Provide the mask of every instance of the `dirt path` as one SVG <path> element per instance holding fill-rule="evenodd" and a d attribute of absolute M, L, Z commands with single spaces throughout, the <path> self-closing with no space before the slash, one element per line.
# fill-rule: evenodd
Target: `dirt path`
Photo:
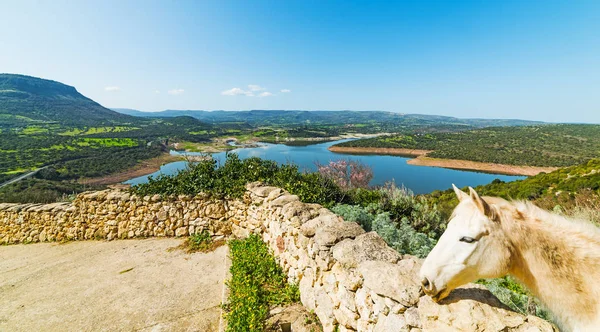
<path fill-rule="evenodd" d="M 144 240 L 122 240 L 109 242 L 89 241 L 64 244 L 39 244 L 4 246 L 0 248 L 0 331 L 218 331 L 221 297 L 225 275 L 226 245 L 211 253 L 186 254 L 180 251 L 167 251 L 181 243 L 181 239 L 148 239 Z"/>

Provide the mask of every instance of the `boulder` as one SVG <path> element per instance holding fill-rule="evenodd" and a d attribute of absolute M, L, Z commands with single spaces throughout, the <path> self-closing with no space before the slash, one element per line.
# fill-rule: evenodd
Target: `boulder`
<path fill-rule="evenodd" d="M 417 311 L 420 317 L 420 321 L 424 330 L 439 331 L 455 330 L 470 331 L 559 331 L 551 324 L 534 316 L 524 316 L 511 310 L 503 304 L 483 286 L 472 284 L 451 291 L 449 296 L 439 303 L 435 303 L 428 295 L 420 298 Z"/>
<path fill-rule="evenodd" d="M 270 203 L 272 207 L 281 207 L 287 204 L 292 202 L 299 201 L 299 197 L 296 195 L 284 195 L 275 199 Z"/>
<path fill-rule="evenodd" d="M 363 275 L 363 287 L 366 287 L 378 294 L 384 297 L 388 297 L 396 301 L 405 306 L 409 307 L 415 305 L 419 300 L 421 293 L 421 287 L 419 282 L 415 280 L 415 276 L 411 272 L 407 273 L 402 267 L 388 262 L 378 261 L 367 261 L 359 264 L 358 269 L 359 273 Z"/>
<path fill-rule="evenodd" d="M 334 245 L 340 241 L 347 238 L 354 238 L 361 234 L 365 233 L 361 226 L 354 222 L 340 222 L 329 225 L 328 227 L 324 227 L 317 229 L 314 238 L 315 243 L 321 247 L 330 247 Z"/>
<path fill-rule="evenodd" d="M 350 239 L 346 239 L 335 245 L 332 249 L 333 257 L 344 266 L 350 268 L 356 267 L 361 263 L 367 261 L 383 261 L 391 263 L 396 263 L 402 259 L 402 256 L 397 252 L 389 247 L 383 239 L 375 232 L 370 232 L 357 236 L 354 240 Z"/>

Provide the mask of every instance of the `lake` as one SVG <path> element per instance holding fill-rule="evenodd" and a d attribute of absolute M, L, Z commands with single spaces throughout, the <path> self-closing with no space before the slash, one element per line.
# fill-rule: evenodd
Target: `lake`
<path fill-rule="evenodd" d="M 289 146 L 281 144 L 262 144 L 258 147 L 250 148 L 242 148 L 234 150 L 241 158 L 256 157 L 273 160 L 279 163 L 291 162 L 299 165 L 301 169 L 315 171 L 316 167 L 315 162 L 323 164 L 333 160 L 346 159 L 357 160 L 369 166 L 373 169 L 374 176 L 371 185 L 381 185 L 388 181 L 394 180 L 398 186 L 403 185 L 417 194 L 427 193 L 437 190 L 449 189 L 453 183 L 460 187 L 488 184 L 496 178 L 506 182 L 527 178 L 523 176 L 513 176 L 492 174 L 470 171 L 455 170 L 442 168 L 410 165 L 405 162 L 411 158 L 385 155 L 353 155 L 334 153 L 328 150 L 329 146 L 346 141 L 342 140 L 305 146 Z M 147 182 L 148 176 L 156 176 L 160 174 L 175 174 L 186 167 L 186 161 L 179 161 L 163 165 L 160 170 L 152 174 L 131 179 L 124 183 L 133 185 Z M 219 161 L 225 161 L 225 152 L 211 154 Z M 172 150 L 171 154 L 178 154 L 199 155 L 199 153 L 177 152 Z"/>

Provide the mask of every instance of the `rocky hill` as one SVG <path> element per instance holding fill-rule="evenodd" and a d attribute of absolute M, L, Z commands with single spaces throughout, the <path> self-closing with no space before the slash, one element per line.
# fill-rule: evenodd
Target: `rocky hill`
<path fill-rule="evenodd" d="M 15 74 L 0 74 L 0 127 L 8 127 L 21 126 L 30 124 L 54 122 L 65 125 L 85 125 L 120 124 L 135 121 L 134 117 L 115 112 L 104 107 L 79 93 L 75 88 L 55 81 Z"/>

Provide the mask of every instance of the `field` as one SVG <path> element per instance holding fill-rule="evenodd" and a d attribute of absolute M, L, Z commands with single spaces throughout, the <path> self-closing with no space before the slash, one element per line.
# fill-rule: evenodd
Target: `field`
<path fill-rule="evenodd" d="M 350 148 L 379 148 L 432 150 L 426 155 L 433 158 L 466 160 L 478 162 L 525 166 L 562 167 L 579 164 L 600 156 L 600 125 L 584 125 L 560 124 L 558 125 L 547 125 L 485 128 L 460 132 L 445 133 L 413 134 L 397 135 L 352 141 L 339 144 L 335 147 Z"/>

